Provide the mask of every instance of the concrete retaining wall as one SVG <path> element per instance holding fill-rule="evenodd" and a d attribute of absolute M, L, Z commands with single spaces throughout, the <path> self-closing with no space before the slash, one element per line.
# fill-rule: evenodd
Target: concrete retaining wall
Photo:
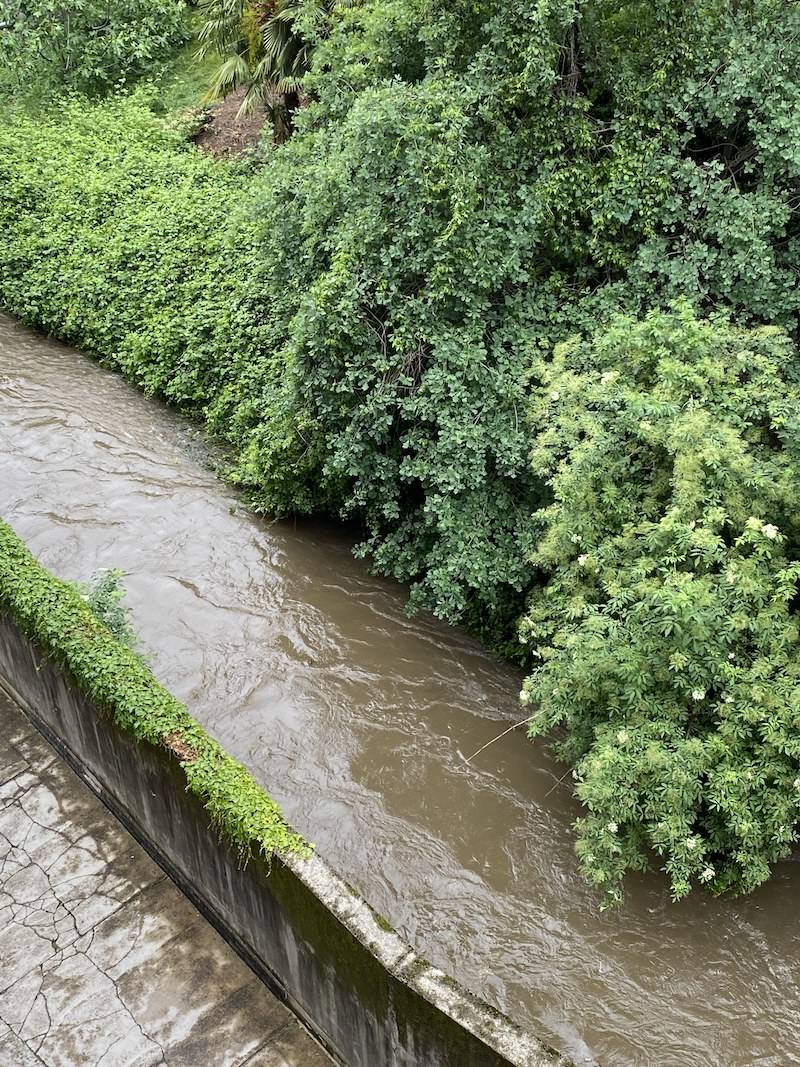
<path fill-rule="evenodd" d="M 268 865 L 257 857 L 241 867 L 237 857 L 217 836 L 200 802 L 186 790 L 181 768 L 167 752 L 135 740 L 94 707 L 51 662 L 44 660 L 10 618 L 0 616 L 0 682 L 25 709 L 31 719 L 274 991 L 283 998 L 338 1061 L 351 1067 L 569 1067 L 568 1062 L 426 962 L 392 930 L 317 856 L 309 860 L 292 857 Z"/>

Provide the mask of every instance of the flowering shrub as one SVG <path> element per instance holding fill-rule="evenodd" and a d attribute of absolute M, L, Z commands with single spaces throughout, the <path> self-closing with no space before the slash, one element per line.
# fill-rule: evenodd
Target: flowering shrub
<path fill-rule="evenodd" d="M 552 363 L 540 368 L 541 382 L 532 407 L 534 472 L 548 481 L 554 499 L 533 517 L 540 540 L 533 560 L 550 579 L 534 592 L 520 631 L 540 663 L 525 683 L 522 700 L 537 705 L 530 726 L 534 736 L 561 723 L 566 730 L 560 753 L 573 762 L 578 793 L 589 813 L 579 821 L 578 849 L 584 873 L 614 901 L 625 870 L 646 867 L 652 850 L 663 857 L 676 898 L 688 892 L 694 878 L 716 890 L 748 891 L 769 877 L 770 864 L 789 852 L 800 810 L 800 647 L 796 603 L 800 540 L 797 488 L 800 471 L 800 390 L 790 343 L 774 326 L 742 331 L 723 321 L 698 321 L 686 306 L 636 323 L 624 318 L 592 343 L 576 340 L 558 346 Z"/>

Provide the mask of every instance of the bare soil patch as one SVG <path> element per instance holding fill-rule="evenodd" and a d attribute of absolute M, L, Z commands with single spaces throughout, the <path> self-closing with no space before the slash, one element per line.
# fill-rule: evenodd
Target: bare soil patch
<path fill-rule="evenodd" d="M 178 758 L 181 762 L 194 762 L 198 757 L 198 753 L 193 747 L 186 743 L 179 731 L 174 731 L 163 738 L 163 745 Z"/>
<path fill-rule="evenodd" d="M 241 87 L 228 95 L 225 99 L 211 107 L 208 120 L 196 136 L 195 141 L 198 146 L 215 156 L 228 156 L 237 155 L 253 147 L 259 142 L 266 117 L 263 107 L 259 107 L 250 114 L 241 118 L 236 117 L 246 90 Z"/>

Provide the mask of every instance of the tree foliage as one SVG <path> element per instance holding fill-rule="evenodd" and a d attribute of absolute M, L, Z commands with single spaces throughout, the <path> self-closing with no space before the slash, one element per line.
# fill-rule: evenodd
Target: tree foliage
<path fill-rule="evenodd" d="M 0 0 L 0 90 L 23 94 L 67 89 L 91 93 L 101 92 L 116 84 L 129 81 L 150 69 L 154 61 L 163 58 L 185 35 L 183 0 L 15 0 Z"/>

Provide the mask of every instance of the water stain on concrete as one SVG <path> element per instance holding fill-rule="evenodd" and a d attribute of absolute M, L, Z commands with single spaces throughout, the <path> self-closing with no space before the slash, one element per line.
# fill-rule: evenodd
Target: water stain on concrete
<path fill-rule="evenodd" d="M 78 777 L 63 763 L 16 706 L 0 692 L 0 1063 L 5 1067 L 246 1067 L 330 1067 L 331 1061 L 288 1010 L 263 985 Z"/>

